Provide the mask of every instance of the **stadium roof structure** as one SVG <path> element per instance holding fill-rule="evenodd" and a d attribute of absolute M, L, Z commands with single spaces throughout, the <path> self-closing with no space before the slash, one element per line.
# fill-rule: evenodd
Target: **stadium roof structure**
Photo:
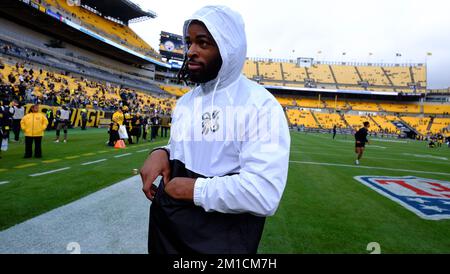
<path fill-rule="evenodd" d="M 126 0 L 81 0 L 81 6 L 86 5 L 100 12 L 105 16 L 110 16 L 121 20 L 122 21 L 128 23 L 131 19 L 131 22 L 144 20 L 151 18 L 156 18 L 157 14 L 152 11 L 145 11 L 141 9 L 138 5 L 130 1 Z"/>

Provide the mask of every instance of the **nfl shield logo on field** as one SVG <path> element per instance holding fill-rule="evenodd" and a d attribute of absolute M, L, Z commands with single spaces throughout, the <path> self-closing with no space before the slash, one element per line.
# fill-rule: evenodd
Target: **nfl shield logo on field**
<path fill-rule="evenodd" d="M 412 176 L 397 177 L 383 176 L 356 176 L 355 179 L 384 196 L 396 202 L 416 214 L 422 218 L 432 220 L 450 219 L 450 182 L 416 177 Z"/>

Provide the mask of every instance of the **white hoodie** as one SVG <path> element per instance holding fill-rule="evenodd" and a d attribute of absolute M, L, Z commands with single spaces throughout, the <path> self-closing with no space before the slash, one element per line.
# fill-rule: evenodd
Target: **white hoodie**
<path fill-rule="evenodd" d="M 287 121 L 281 106 L 274 97 L 264 88 L 241 74 L 246 57 L 247 46 L 243 20 L 240 15 L 225 6 L 208 6 L 195 13 L 184 25 L 184 38 L 192 19 L 203 22 L 217 43 L 223 63 L 216 79 L 201 85 L 190 91 L 179 99 L 173 114 L 171 139 L 169 143 L 170 159 L 182 162 L 186 169 L 207 178 L 198 178 L 195 183 L 194 194 L 194 203 L 209 212 L 215 211 L 225 213 L 250 213 L 257 216 L 269 216 L 274 214 L 279 204 L 287 179 L 290 144 L 290 138 Z"/>

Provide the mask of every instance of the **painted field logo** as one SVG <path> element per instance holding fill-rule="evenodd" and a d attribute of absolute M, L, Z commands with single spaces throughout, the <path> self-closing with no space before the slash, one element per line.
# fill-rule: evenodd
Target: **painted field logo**
<path fill-rule="evenodd" d="M 355 179 L 386 197 L 398 203 L 416 214 L 422 218 L 432 220 L 450 219 L 450 182 L 445 181 L 441 181 L 411 176 L 397 177 L 375 176 L 356 176 Z"/>

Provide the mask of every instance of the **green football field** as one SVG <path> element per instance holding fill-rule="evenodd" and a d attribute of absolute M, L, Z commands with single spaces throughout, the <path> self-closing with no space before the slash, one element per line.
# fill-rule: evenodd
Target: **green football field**
<path fill-rule="evenodd" d="M 425 142 L 372 139 L 359 166 L 354 165 L 353 141 L 351 136 L 338 136 L 334 141 L 329 134 L 309 134 L 292 132 L 290 164 L 288 182 L 279 208 L 274 217 L 268 218 L 259 250 L 260 253 L 370 253 L 366 249 L 368 244 L 374 242 L 379 243 L 382 253 L 450 253 L 450 220 L 425 220 L 393 201 L 383 196 L 354 179 L 355 176 L 413 176 L 450 182 L 450 149 L 446 147 L 428 149 Z M 158 139 L 152 143 L 143 143 L 118 150 L 105 146 L 107 138 L 106 129 L 89 129 L 85 131 L 74 129 L 69 131 L 69 143 L 53 143 L 54 132 L 47 133 L 43 145 L 43 159 L 23 159 L 24 143 L 10 143 L 10 149 L 0 158 L 0 230 L 4 229 L 80 198 L 134 175 L 131 170 L 140 168 L 150 148 L 165 144 L 167 139 Z"/>

